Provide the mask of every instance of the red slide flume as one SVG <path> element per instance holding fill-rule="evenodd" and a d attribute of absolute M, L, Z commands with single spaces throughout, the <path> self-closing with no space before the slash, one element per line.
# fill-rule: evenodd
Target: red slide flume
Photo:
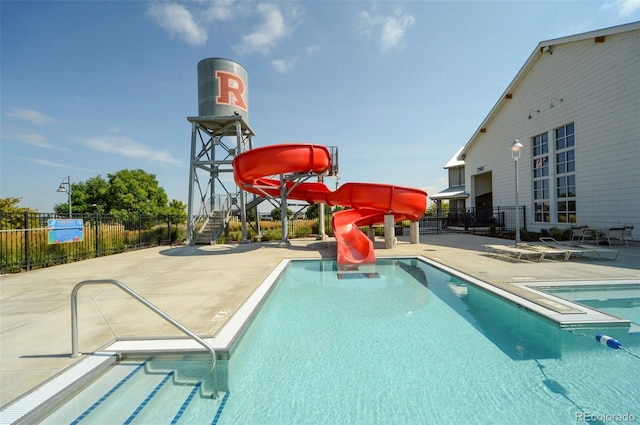
<path fill-rule="evenodd" d="M 323 183 L 306 182 L 300 183 L 287 182 L 289 199 L 302 200 L 311 203 L 323 202 L 329 205 L 339 205 L 353 208 L 332 214 L 332 225 L 337 244 L 337 262 L 342 265 L 347 264 L 375 263 L 373 243 L 358 227 L 383 223 L 385 214 L 393 214 L 395 221 L 406 220 L 416 220 L 422 217 L 426 209 L 427 193 L 419 189 L 392 185 L 369 183 L 346 183 L 333 192 Z M 280 181 L 269 177 L 280 174 L 303 173 L 323 173 L 330 169 L 331 163 L 331 156 L 327 148 L 321 145 L 309 144 L 278 144 L 253 149 L 240 154 L 233 160 L 234 178 L 238 185 L 244 190 L 261 195 L 280 196 Z"/>

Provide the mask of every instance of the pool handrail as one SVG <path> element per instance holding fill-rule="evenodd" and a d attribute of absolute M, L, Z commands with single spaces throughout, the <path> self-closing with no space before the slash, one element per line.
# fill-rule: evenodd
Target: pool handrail
<path fill-rule="evenodd" d="M 206 349 L 210 353 L 212 366 L 211 370 L 213 381 L 213 399 L 217 398 L 218 391 L 217 374 L 216 363 L 217 365 L 217 356 L 213 347 L 208 343 L 167 314 L 151 303 L 134 291 L 119 281 L 114 279 L 93 279 L 79 282 L 74 287 L 71 294 L 71 328 L 72 350 L 71 357 L 76 357 L 80 355 L 78 348 L 78 330 L 77 295 L 81 287 L 92 284 L 113 284 L 153 311 L 172 325 L 191 338 Z"/>

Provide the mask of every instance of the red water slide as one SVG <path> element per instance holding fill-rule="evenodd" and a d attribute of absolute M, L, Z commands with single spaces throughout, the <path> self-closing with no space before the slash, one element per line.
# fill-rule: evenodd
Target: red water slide
<path fill-rule="evenodd" d="M 358 227 L 382 223 L 386 214 L 394 214 L 395 221 L 408 220 L 416 220 L 423 216 L 426 209 L 427 193 L 420 189 L 373 183 L 346 183 L 333 192 L 325 184 L 317 182 L 304 182 L 296 184 L 287 181 L 288 198 L 313 203 L 323 202 L 329 205 L 339 205 L 353 208 L 332 214 L 332 225 L 337 244 L 337 264 L 375 263 L 373 243 Z M 244 190 L 261 195 L 280 196 L 280 180 L 269 176 L 297 173 L 323 173 L 330 169 L 331 163 L 331 155 L 325 146 L 310 144 L 278 144 L 253 149 L 239 155 L 233 160 L 234 178 L 238 185 Z"/>

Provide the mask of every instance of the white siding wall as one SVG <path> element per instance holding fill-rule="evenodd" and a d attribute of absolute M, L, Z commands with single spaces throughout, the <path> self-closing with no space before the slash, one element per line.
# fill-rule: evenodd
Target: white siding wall
<path fill-rule="evenodd" d="M 640 239 L 640 31 L 607 36 L 604 43 L 595 43 L 593 38 L 554 46 L 551 54 L 544 53 L 518 86 L 513 89 L 513 98 L 504 102 L 502 108 L 471 146 L 466 156 L 466 185 L 470 189 L 472 176 L 480 173 L 479 166 L 493 173 L 493 206 L 511 206 L 515 205 L 514 164 L 510 152 L 511 142 L 517 138 L 524 146 L 519 164 L 520 204 L 527 207 L 527 228 L 534 230 L 553 227 L 568 227 L 556 222 L 555 207 L 552 201 L 552 220 L 550 224 L 541 226 L 533 222 L 531 137 L 549 131 L 550 150 L 553 143 L 553 129 L 574 122 L 576 135 L 576 181 L 578 222 L 601 226 L 635 223 L 635 237 Z M 550 109 L 552 97 L 565 99 Z M 550 178 L 551 189 L 556 188 L 553 173 Z M 471 193 L 469 205 L 473 206 L 476 193 Z M 530 109 L 541 111 L 528 119 Z M 551 173 L 556 160 L 550 155 Z"/>

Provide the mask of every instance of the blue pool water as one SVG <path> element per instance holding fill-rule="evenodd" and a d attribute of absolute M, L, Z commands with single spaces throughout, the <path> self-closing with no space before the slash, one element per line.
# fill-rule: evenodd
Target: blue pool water
<path fill-rule="evenodd" d="M 640 420 L 640 360 L 620 350 L 612 350 L 595 342 L 594 336 L 602 331 L 597 329 L 567 332 L 527 311 L 417 260 L 379 260 L 374 272 L 339 273 L 333 261 L 300 261 L 292 262 L 233 352 L 228 365 L 229 395 L 218 424 L 518 424 L 626 423 Z M 608 330 L 607 334 L 618 339 L 631 352 L 640 353 L 639 334 Z"/>
<path fill-rule="evenodd" d="M 148 358 L 128 358 L 118 363 L 44 419 L 38 421 L 40 425 L 83 424 L 209 424 L 215 423 L 226 394 L 221 394 L 217 399 L 213 399 L 212 392 L 210 361 L 207 355 L 161 355 Z"/>

